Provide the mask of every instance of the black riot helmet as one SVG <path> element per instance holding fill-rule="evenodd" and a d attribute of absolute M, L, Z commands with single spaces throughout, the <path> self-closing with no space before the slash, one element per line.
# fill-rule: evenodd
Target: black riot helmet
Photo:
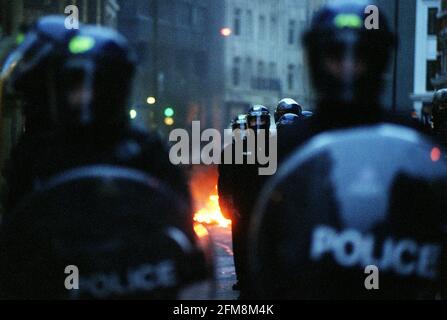
<path fill-rule="evenodd" d="M 395 125 L 379 125 L 347 130 L 335 131 L 318 136 L 293 154 L 283 165 L 261 195 L 253 219 L 250 265 L 251 285 L 256 298 L 275 299 L 432 299 L 446 288 L 446 263 L 447 235 L 445 229 L 447 204 L 444 191 L 447 186 L 447 165 L 443 159 L 443 153 L 439 147 L 413 130 Z M 296 191 L 300 189 L 300 198 L 296 197 Z"/>
<path fill-rule="evenodd" d="M 436 105 L 446 104 L 446 108 L 444 109 L 447 109 L 447 88 L 443 88 L 436 91 L 433 97 L 433 104 Z"/>
<path fill-rule="evenodd" d="M 296 124 L 300 121 L 301 118 L 297 115 L 292 113 L 287 113 L 283 115 L 276 124 L 278 130 L 279 130 L 284 127 L 288 126 L 292 126 Z"/>
<path fill-rule="evenodd" d="M 65 49 L 67 41 L 78 33 L 78 31 L 65 28 L 65 17 L 57 16 L 49 16 L 40 19 L 33 25 L 25 35 L 21 34 L 17 40 L 19 45 L 9 56 L 2 68 L 1 73 L 1 81 L 2 91 L 7 88 L 16 99 L 20 99 L 26 120 L 25 127 L 27 131 L 40 131 L 50 129 L 54 126 L 52 105 L 56 102 L 56 84 L 59 80 L 56 76 L 58 70 L 66 57 L 67 53 Z"/>
<path fill-rule="evenodd" d="M 436 91 L 433 97 L 433 115 L 434 117 L 442 115 L 446 115 L 447 117 L 447 89 L 443 88 Z"/>
<path fill-rule="evenodd" d="M 278 123 L 281 117 L 286 114 L 294 114 L 298 116 L 301 116 L 303 109 L 301 105 L 294 100 L 289 98 L 285 98 L 279 102 L 275 111 L 274 117 L 275 119 L 275 123 Z"/>
<path fill-rule="evenodd" d="M 440 142 L 441 141 L 444 145 L 447 143 L 447 89 L 443 88 L 436 91 L 433 97 L 432 119 L 433 123 L 433 128 L 434 132 Z"/>
<path fill-rule="evenodd" d="M 260 105 L 256 105 L 252 107 L 248 110 L 247 117 L 247 122 L 248 128 L 254 130 L 252 131 L 258 132 L 258 130 L 269 130 L 271 122 L 270 116 L 271 117 L 270 113 L 267 107 Z"/>
<path fill-rule="evenodd" d="M 314 114 L 312 111 L 303 111 L 302 114 L 303 117 L 308 118 L 312 117 Z"/>
<path fill-rule="evenodd" d="M 111 29 L 94 26 L 86 26 L 81 28 L 78 34 L 70 39 L 66 46 L 69 53 L 58 75 L 59 81 L 57 91 L 62 102 L 58 105 L 56 119 L 62 125 L 72 127 L 84 126 L 103 127 L 121 125 L 128 122 L 126 104 L 131 88 L 131 81 L 135 72 L 136 61 L 127 41 L 122 36 Z"/>
<path fill-rule="evenodd" d="M 379 106 L 379 100 L 383 82 L 383 77 L 393 49 L 395 45 L 395 38 L 388 26 L 383 14 L 375 16 L 365 13 L 367 7 L 350 2 L 341 2 L 325 6 L 315 14 L 310 29 L 304 34 L 303 41 L 310 66 L 310 74 L 318 96 L 320 111 L 329 111 L 333 113 L 341 112 L 343 110 L 330 110 L 341 108 L 350 109 L 346 113 L 364 114 L 365 110 Z M 373 14 L 375 9 L 371 9 Z"/>
<path fill-rule="evenodd" d="M 231 122 L 231 127 L 233 131 L 238 129 L 242 131 L 245 131 L 247 128 L 247 115 L 243 114 L 239 115 Z"/>

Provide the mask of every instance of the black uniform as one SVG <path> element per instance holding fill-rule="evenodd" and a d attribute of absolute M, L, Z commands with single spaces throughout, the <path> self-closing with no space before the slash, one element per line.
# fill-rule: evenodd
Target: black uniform
<path fill-rule="evenodd" d="M 9 195 L 6 207 L 11 210 L 17 205 L 24 196 L 30 193 L 52 176 L 69 169 L 95 164 L 104 164 L 115 165 L 137 169 L 147 173 L 165 182 L 186 201 L 190 203 L 190 196 L 186 178 L 180 168 L 175 166 L 170 163 L 167 149 L 158 136 L 145 133 L 129 127 L 125 128 L 120 127 L 98 130 L 91 128 L 86 128 L 75 131 L 57 131 L 33 136 L 25 135 L 13 151 L 6 174 L 9 190 Z"/>
<path fill-rule="evenodd" d="M 334 110 L 330 110 L 322 112 L 315 112 L 312 117 L 304 118 L 300 119 L 298 125 L 284 126 L 280 131 L 280 137 L 278 140 L 278 153 L 279 163 L 284 162 L 291 153 L 317 134 L 330 130 L 334 130 L 344 128 L 353 128 L 358 126 L 371 125 L 382 123 L 390 123 L 397 124 L 412 128 L 422 133 L 426 133 L 425 128 L 416 120 L 409 117 L 396 115 L 379 107 L 371 107 L 360 114 L 347 111 L 346 112 Z M 324 106 L 318 109 L 325 109 Z"/>
<path fill-rule="evenodd" d="M 432 118 L 433 126 L 433 133 L 436 139 L 445 146 L 447 146 L 447 89 L 439 89 L 435 94 L 433 98 Z"/>
<path fill-rule="evenodd" d="M 247 118 L 247 126 L 250 130 L 247 138 L 243 140 L 243 164 L 235 164 L 235 143 L 226 147 L 233 149 L 233 164 L 224 164 L 219 167 L 219 193 L 222 199 L 231 199 L 227 202 L 231 203 L 232 229 L 234 257 L 237 275 L 241 292 L 241 298 L 244 298 L 246 294 L 246 289 L 245 285 L 247 276 L 248 236 L 248 231 L 251 219 L 252 212 L 258 196 L 269 176 L 259 175 L 259 169 L 264 166 L 258 162 L 257 151 L 261 148 L 260 139 L 262 138 L 266 139 L 264 147 L 268 150 L 259 150 L 259 152 L 265 152 L 268 156 L 270 134 L 269 130 L 270 124 L 270 114 L 267 108 L 260 106 L 255 106 L 248 111 Z M 248 145 L 249 140 L 254 141 L 254 149 L 250 149 Z M 258 130 L 265 130 L 265 135 L 260 135 Z M 226 210 L 226 204 L 220 206 Z"/>

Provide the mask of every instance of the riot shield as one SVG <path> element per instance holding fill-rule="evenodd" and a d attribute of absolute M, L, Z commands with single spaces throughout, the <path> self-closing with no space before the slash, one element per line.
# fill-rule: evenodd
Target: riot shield
<path fill-rule="evenodd" d="M 190 208 L 162 183 L 140 172 L 125 168 L 105 166 L 96 166 L 76 169 L 62 174 L 45 182 L 11 214 L 5 217 L 1 237 L 2 255 L 1 290 L 5 298 L 32 299 L 179 299 L 192 287 L 201 289 L 195 297 L 211 298 L 213 288 L 213 270 L 210 262 L 194 234 Z"/>
<path fill-rule="evenodd" d="M 251 293 L 255 298 L 284 299 L 372 299 L 376 298 L 407 299 L 433 298 L 445 288 L 446 256 L 446 213 L 447 167 L 441 149 L 411 129 L 390 125 L 368 127 L 331 132 L 318 136 L 302 148 L 296 151 L 265 188 L 257 206 L 252 227 L 250 256 Z"/>

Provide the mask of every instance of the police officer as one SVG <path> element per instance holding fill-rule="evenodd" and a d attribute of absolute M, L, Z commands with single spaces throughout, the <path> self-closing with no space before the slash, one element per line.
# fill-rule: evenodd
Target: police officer
<path fill-rule="evenodd" d="M 219 204 L 222 212 L 225 217 L 232 220 L 232 231 L 233 255 L 236 274 L 238 282 L 233 285 L 233 290 L 239 290 L 240 286 L 239 282 L 243 268 L 241 265 L 241 237 L 242 235 L 240 227 L 240 208 L 238 204 L 239 195 L 236 192 L 240 192 L 241 176 L 241 171 L 240 166 L 246 162 L 246 153 L 247 149 L 246 138 L 248 126 L 246 114 L 240 114 L 231 122 L 231 126 L 233 133 L 233 137 L 232 144 L 225 147 L 222 153 L 221 162 L 219 166 L 218 188 L 219 198 Z M 229 153 L 230 149 L 232 153 L 231 164 L 225 162 L 225 153 Z M 240 159 L 241 163 L 237 165 L 236 158 Z"/>
<path fill-rule="evenodd" d="M 447 116 L 447 89 L 443 88 L 436 91 L 433 98 L 432 120 L 433 124 L 433 131 L 436 138 L 445 146 L 447 142 L 447 122 L 446 124 Z"/>
<path fill-rule="evenodd" d="M 234 220 L 238 213 L 235 207 L 232 194 L 235 188 L 237 181 L 236 159 L 237 157 L 236 152 L 240 152 L 240 158 L 242 163 L 244 160 L 244 154 L 246 150 L 247 118 L 245 114 L 242 114 L 233 119 L 230 124 L 232 131 L 232 143 L 224 148 L 221 157 L 221 163 L 219 166 L 218 191 L 219 195 L 219 204 L 223 214 L 228 219 Z M 225 162 L 225 154 L 230 152 L 231 149 L 231 164 Z M 240 149 L 235 148 L 238 143 Z"/>
<path fill-rule="evenodd" d="M 46 36 L 65 32 L 63 18 L 42 18 L 27 36 L 23 45 L 18 49 L 23 60 L 19 59 L 11 79 L 18 91 L 44 78 L 45 86 L 39 97 L 43 103 L 37 113 L 47 112 L 51 129 L 34 132 L 15 151 L 10 172 L 11 212 L 5 216 L 2 232 L 2 295 L 8 298 L 86 298 L 90 299 L 139 297 L 158 299 L 173 299 L 181 297 L 180 291 L 195 283 L 209 280 L 212 272 L 193 231 L 191 202 L 185 178 L 178 168 L 171 165 L 165 148 L 158 138 L 131 128 L 127 111 L 125 107 L 135 67 L 135 61 L 126 40 L 112 30 L 93 26 L 82 26 L 79 31 L 58 41 Z M 68 265 L 79 265 L 81 280 L 78 292 L 69 292 L 60 277 Z"/>
<path fill-rule="evenodd" d="M 245 299 L 249 297 L 247 283 L 248 272 L 247 268 L 248 246 L 248 232 L 254 207 L 257 199 L 263 187 L 269 176 L 260 174 L 260 169 L 266 166 L 260 162 L 260 155 L 269 155 L 270 149 L 270 141 L 275 138 L 270 134 L 271 116 L 270 112 L 267 107 L 260 105 L 255 105 L 247 112 L 247 124 L 248 128 L 247 141 L 246 161 L 242 166 L 238 166 L 239 178 L 239 182 L 235 189 L 235 193 L 234 200 L 239 209 L 240 216 L 238 222 L 238 236 L 236 243 L 239 248 L 239 278 L 241 294 L 240 298 Z"/>
<path fill-rule="evenodd" d="M 321 132 L 333 129 L 346 128 L 382 122 L 400 123 L 407 126 L 420 128 L 416 121 L 410 118 L 400 117 L 385 110 L 380 104 L 380 94 L 384 83 L 383 78 L 396 42 L 394 34 L 390 30 L 384 17 L 380 18 L 380 28 L 369 30 L 365 28 L 364 23 L 365 14 L 359 17 L 354 15 L 351 22 L 347 17 L 354 12 L 361 10 L 360 6 L 357 7 L 348 3 L 341 3 L 326 7 L 314 16 L 310 29 L 303 35 L 303 43 L 310 68 L 310 75 L 317 97 L 315 114 L 303 125 L 288 129 L 287 135 L 294 138 L 279 140 L 279 156 L 282 160 L 286 159 L 288 154 L 311 137 Z"/>
<path fill-rule="evenodd" d="M 11 164 L 8 171 L 9 198 L 6 205 L 11 211 L 23 196 L 32 191 L 34 187 L 50 176 L 71 168 L 93 163 L 114 164 L 135 168 L 154 175 L 165 181 L 190 203 L 187 184 L 182 172 L 170 163 L 166 148 L 158 137 L 141 132 L 131 127 L 126 106 L 135 67 L 135 59 L 125 39 L 110 29 L 90 26 L 82 26 L 79 31 L 66 31 L 63 17 L 47 17 L 41 19 L 27 35 L 24 42 L 17 50 L 15 68 L 10 77 L 11 85 L 26 98 L 26 110 L 26 134 L 13 152 Z"/>
<path fill-rule="evenodd" d="M 311 137 L 310 141 L 292 154 L 260 196 L 253 220 L 250 263 L 250 291 L 256 298 L 271 299 L 371 299 L 378 298 L 401 299 L 433 299 L 445 286 L 445 250 L 447 243 L 443 227 L 447 204 L 441 191 L 447 184 L 447 164 L 441 160 L 442 152 L 435 144 L 414 130 L 390 123 L 395 121 L 380 108 L 379 99 L 382 79 L 394 41 L 383 17 L 380 18 L 380 28 L 369 30 L 364 27 L 365 7 L 355 4 L 335 4 L 325 6 L 315 15 L 310 31 L 305 34 L 304 41 L 310 62 L 312 79 L 318 95 L 317 113 L 306 124 L 305 130 L 297 131 L 298 146 Z"/>

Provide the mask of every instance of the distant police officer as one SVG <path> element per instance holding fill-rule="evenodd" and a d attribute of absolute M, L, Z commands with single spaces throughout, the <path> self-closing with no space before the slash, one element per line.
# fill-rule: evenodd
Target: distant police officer
<path fill-rule="evenodd" d="M 440 89 L 435 92 L 433 99 L 432 119 L 433 125 L 433 131 L 435 136 L 443 145 L 447 145 L 447 89 Z"/>
<path fill-rule="evenodd" d="M 375 298 L 408 299 L 434 298 L 445 286 L 446 236 L 444 232 L 446 203 L 442 191 L 447 184 L 447 165 L 442 160 L 442 152 L 437 146 L 414 130 L 393 124 L 380 124 L 392 121 L 380 107 L 379 100 L 382 79 L 394 41 L 384 19 L 380 16 L 380 29 L 365 29 L 365 8 L 355 4 L 326 5 L 316 14 L 310 30 L 304 37 L 310 63 L 313 82 L 318 95 L 317 112 L 304 129 L 297 132 L 298 145 L 319 133 L 326 131 L 293 153 L 261 195 L 253 222 L 250 263 L 250 285 L 252 297 L 271 299 L 368 299 Z"/>
<path fill-rule="evenodd" d="M 238 166 L 239 176 L 239 181 L 234 199 L 239 209 L 240 215 L 238 230 L 239 235 L 237 241 L 239 248 L 240 261 L 239 270 L 239 275 L 241 294 L 241 299 L 247 299 L 247 267 L 248 245 L 248 232 L 254 207 L 257 199 L 263 187 L 269 176 L 261 175 L 259 169 L 265 166 L 260 161 L 261 155 L 269 155 L 270 149 L 270 142 L 272 138 L 270 133 L 271 115 L 267 107 L 260 105 L 255 105 L 247 112 L 247 124 L 248 128 L 246 161 L 242 166 Z"/>
<path fill-rule="evenodd" d="M 240 114 L 231 122 L 231 126 L 233 133 L 233 137 L 232 144 L 225 147 L 222 153 L 222 161 L 219 167 L 218 187 L 219 199 L 219 204 L 222 212 L 225 217 L 232 220 L 232 230 L 233 256 L 238 283 L 233 285 L 233 290 L 240 290 L 240 285 L 239 283 L 242 271 L 241 262 L 241 249 L 243 248 L 241 244 L 242 231 L 240 227 L 241 209 L 239 205 L 240 196 L 242 180 L 241 171 L 241 164 L 246 163 L 247 141 L 246 137 L 248 127 L 246 114 Z M 231 159 L 232 163 L 225 163 L 225 154 L 231 150 L 232 155 Z M 240 160 L 236 161 L 237 157 Z"/>

